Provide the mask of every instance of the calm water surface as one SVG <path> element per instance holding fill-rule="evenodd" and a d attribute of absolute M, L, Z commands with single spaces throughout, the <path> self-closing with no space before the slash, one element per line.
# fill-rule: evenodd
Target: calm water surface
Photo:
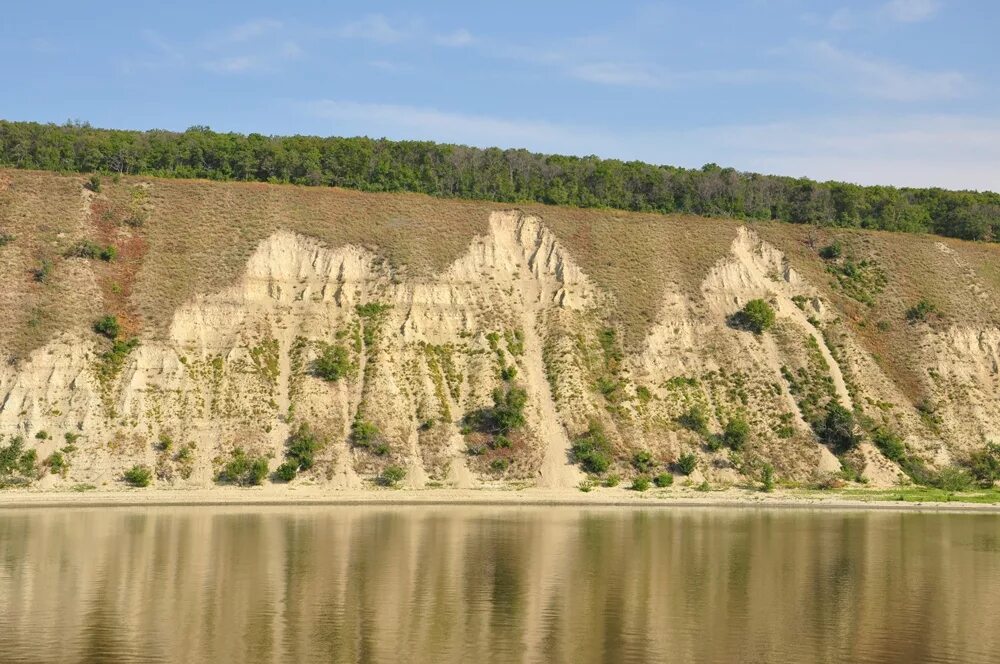
<path fill-rule="evenodd" d="M 1000 515 L 681 509 L 413 507 L 255 508 L 38 509 L 0 511 L 0 662 L 1000 662 Z"/>

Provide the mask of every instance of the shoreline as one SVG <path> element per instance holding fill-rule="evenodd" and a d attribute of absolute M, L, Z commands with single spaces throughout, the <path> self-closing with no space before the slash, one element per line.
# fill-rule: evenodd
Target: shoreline
<path fill-rule="evenodd" d="M 411 506 L 552 507 L 697 508 L 874 511 L 1000 513 L 1000 504 L 953 501 L 913 501 L 854 498 L 835 494 L 828 496 L 805 496 L 778 492 L 771 494 L 747 491 L 729 490 L 705 494 L 693 491 L 675 491 L 638 493 L 622 489 L 596 491 L 586 494 L 576 489 L 445 489 L 325 490 L 311 487 L 297 490 L 240 489 L 228 488 L 206 489 L 124 489 L 105 491 L 76 492 L 72 490 L 0 490 L 0 513 L 6 510 L 52 508 L 236 507 L 306 507 Z"/>

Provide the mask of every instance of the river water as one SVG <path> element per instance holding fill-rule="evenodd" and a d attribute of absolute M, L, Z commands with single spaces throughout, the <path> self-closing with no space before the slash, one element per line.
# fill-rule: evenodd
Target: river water
<path fill-rule="evenodd" d="M 28 509 L 0 511 L 0 662 L 1000 662 L 1000 516 L 986 514 L 690 508 L 402 507 Z"/>

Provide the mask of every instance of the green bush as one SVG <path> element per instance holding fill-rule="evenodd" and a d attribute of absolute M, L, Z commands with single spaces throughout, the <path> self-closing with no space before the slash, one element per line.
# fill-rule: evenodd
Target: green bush
<path fill-rule="evenodd" d="M 101 246 L 94 243 L 88 240 L 82 240 L 67 251 L 65 255 L 68 257 L 74 257 L 90 259 L 100 259 L 106 262 L 110 262 L 117 257 L 117 250 L 113 245 Z"/>
<path fill-rule="evenodd" d="M 45 464 L 52 473 L 65 477 L 65 476 L 69 469 L 70 465 L 63 453 L 59 451 L 55 451 L 45 460 Z"/>
<path fill-rule="evenodd" d="M 286 461 L 279 465 L 275 472 L 276 477 L 282 481 L 286 482 L 290 482 L 295 479 L 298 469 L 298 464 L 293 461 Z"/>
<path fill-rule="evenodd" d="M 575 439 L 571 448 L 573 459 L 581 465 L 586 472 L 598 474 L 603 473 L 610 467 L 612 460 L 611 446 L 599 422 L 592 421 L 587 432 Z"/>
<path fill-rule="evenodd" d="M 322 443 L 308 425 L 303 421 L 291 435 L 287 441 L 286 460 L 296 465 L 296 470 L 307 470 L 313 467 L 315 460 L 315 454 L 322 448 Z"/>
<path fill-rule="evenodd" d="M 769 463 L 765 463 L 762 468 L 761 474 L 762 488 L 763 492 L 769 492 L 773 491 L 775 483 L 774 470 L 773 466 Z"/>
<path fill-rule="evenodd" d="M 690 408 L 678 418 L 679 423 L 684 427 L 703 436 L 708 435 L 708 416 L 703 407 L 695 405 Z"/>
<path fill-rule="evenodd" d="M 649 451 L 641 450 L 634 454 L 631 461 L 632 465 L 641 473 L 647 473 L 652 470 L 654 463 L 652 455 Z"/>
<path fill-rule="evenodd" d="M 132 486 L 141 488 L 149 486 L 151 482 L 153 474 L 150 468 L 144 465 L 136 465 L 124 472 L 123 477 L 125 482 Z"/>
<path fill-rule="evenodd" d="M 970 456 L 968 464 L 970 473 L 980 485 L 986 487 L 992 486 L 1000 477 L 1000 445 L 993 443 L 989 443 L 983 449 L 975 451 Z"/>
<path fill-rule="evenodd" d="M 900 436 L 893 431 L 880 427 L 873 433 L 873 441 L 876 446 L 886 458 L 898 463 L 902 462 L 906 454 L 905 444 Z"/>
<path fill-rule="evenodd" d="M 642 492 L 646 491 L 650 485 L 650 480 L 648 476 L 644 475 L 639 475 L 633 479 L 631 489 L 635 491 Z"/>
<path fill-rule="evenodd" d="M 54 267 L 50 259 L 43 258 L 33 272 L 33 274 L 35 281 L 45 284 L 49 282 Z"/>
<path fill-rule="evenodd" d="M 359 413 L 352 424 L 351 433 L 351 441 L 353 445 L 360 447 L 370 447 L 375 443 L 379 435 L 379 429 L 372 423 L 363 419 Z"/>
<path fill-rule="evenodd" d="M 86 188 L 95 193 L 99 193 L 101 190 L 101 185 L 102 183 L 100 175 L 96 174 L 92 174 L 89 179 L 85 185 Z"/>
<path fill-rule="evenodd" d="M 692 453 L 685 453 L 680 455 L 677 464 L 678 468 L 682 474 L 690 476 L 697 467 L 698 461 L 697 456 Z"/>
<path fill-rule="evenodd" d="M 398 466 L 387 466 L 378 477 L 378 483 L 384 486 L 393 487 L 395 486 L 406 477 L 406 470 Z"/>
<path fill-rule="evenodd" d="M 723 436 L 723 442 L 726 447 L 735 451 L 741 450 L 745 445 L 749 438 L 750 428 L 749 424 L 740 416 L 736 416 L 729 420 L 726 425 Z"/>
<path fill-rule="evenodd" d="M 229 459 L 218 473 L 218 481 L 243 486 L 262 485 L 268 473 L 268 462 L 266 456 L 249 456 L 243 448 L 237 447 L 231 454 Z"/>
<path fill-rule="evenodd" d="M 0 487 L 14 483 L 24 483 L 36 478 L 37 451 L 33 449 L 24 450 L 24 439 L 20 436 L 14 436 L 9 444 L 0 448 Z"/>
<path fill-rule="evenodd" d="M 660 488 L 666 488 L 672 486 L 674 479 L 672 474 L 664 472 L 657 475 L 653 480 L 655 485 Z"/>
<path fill-rule="evenodd" d="M 94 323 L 93 328 L 95 332 L 104 336 L 109 339 L 114 340 L 121 334 L 121 327 L 116 317 L 112 315 L 107 315 Z"/>
<path fill-rule="evenodd" d="M 492 412 L 492 417 L 498 431 L 504 433 L 522 428 L 525 424 L 524 408 L 527 402 L 527 394 L 524 389 L 516 386 L 495 389 L 493 393 L 494 406 Z"/>
<path fill-rule="evenodd" d="M 338 344 L 325 346 L 322 353 L 315 361 L 313 365 L 313 374 L 329 382 L 334 382 L 345 376 L 350 372 L 351 364 L 348 350 L 345 346 Z"/>
<path fill-rule="evenodd" d="M 909 308 L 906 313 L 907 320 L 912 323 L 925 321 L 933 314 L 937 314 L 937 309 L 935 305 L 926 299 L 922 299 L 916 304 Z"/>
<path fill-rule="evenodd" d="M 775 311 L 769 303 L 762 299 L 752 299 L 743 308 L 733 316 L 732 320 L 738 327 L 742 327 L 751 331 L 758 335 L 770 329 L 774 325 L 776 318 Z"/>
<path fill-rule="evenodd" d="M 509 382 L 515 378 L 517 374 L 517 367 L 514 365 L 503 366 L 500 370 L 500 379 L 506 382 Z"/>
<path fill-rule="evenodd" d="M 497 472 L 501 472 L 506 471 L 510 463 L 508 459 L 502 457 L 498 457 L 493 459 L 490 464 L 491 469 Z"/>
<path fill-rule="evenodd" d="M 620 476 L 616 474 L 610 474 L 604 478 L 602 484 L 604 487 L 611 488 L 618 486 L 620 482 Z"/>
<path fill-rule="evenodd" d="M 46 440 L 50 437 L 49 436 L 48 432 L 44 430 L 39 430 L 41 431 L 36 432 L 35 437 L 36 439 L 41 440 Z"/>
<path fill-rule="evenodd" d="M 81 434 L 73 432 L 66 432 L 64 435 L 65 442 L 70 445 L 74 444 L 78 441 L 81 436 Z"/>
<path fill-rule="evenodd" d="M 0 249 L 7 245 L 11 243 L 16 239 L 14 235 L 0 230 Z"/>
<path fill-rule="evenodd" d="M 821 439 L 827 444 L 831 446 L 839 453 L 849 451 L 858 445 L 860 441 L 857 431 L 857 427 L 853 413 L 835 401 L 830 401 L 827 405 L 825 418 L 820 429 Z"/>
<path fill-rule="evenodd" d="M 820 257 L 826 260 L 834 260 L 840 258 L 843 252 L 842 246 L 839 241 L 835 241 L 819 250 Z"/>
<path fill-rule="evenodd" d="M 939 471 L 933 481 L 933 486 L 946 491 L 952 492 L 967 491 L 972 487 L 973 480 L 969 473 L 962 469 L 950 466 L 946 466 Z"/>

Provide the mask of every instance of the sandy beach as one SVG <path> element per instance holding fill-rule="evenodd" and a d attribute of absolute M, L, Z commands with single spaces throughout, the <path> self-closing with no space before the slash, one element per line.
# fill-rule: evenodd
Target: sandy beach
<path fill-rule="evenodd" d="M 894 510 L 1000 513 L 1000 504 L 964 502 L 958 497 L 950 501 L 886 500 L 884 492 L 867 496 L 847 496 L 833 492 L 828 494 L 785 492 L 764 493 L 741 489 L 707 492 L 685 489 L 639 492 L 618 488 L 582 492 L 576 489 L 447 489 L 332 490 L 328 488 L 267 486 L 262 488 L 164 489 L 131 489 L 78 491 L 68 490 L 9 490 L 0 492 L 0 509 L 58 507 L 249 506 L 464 505 L 507 506 L 647 507 L 652 508 L 699 507 L 786 509 Z"/>

